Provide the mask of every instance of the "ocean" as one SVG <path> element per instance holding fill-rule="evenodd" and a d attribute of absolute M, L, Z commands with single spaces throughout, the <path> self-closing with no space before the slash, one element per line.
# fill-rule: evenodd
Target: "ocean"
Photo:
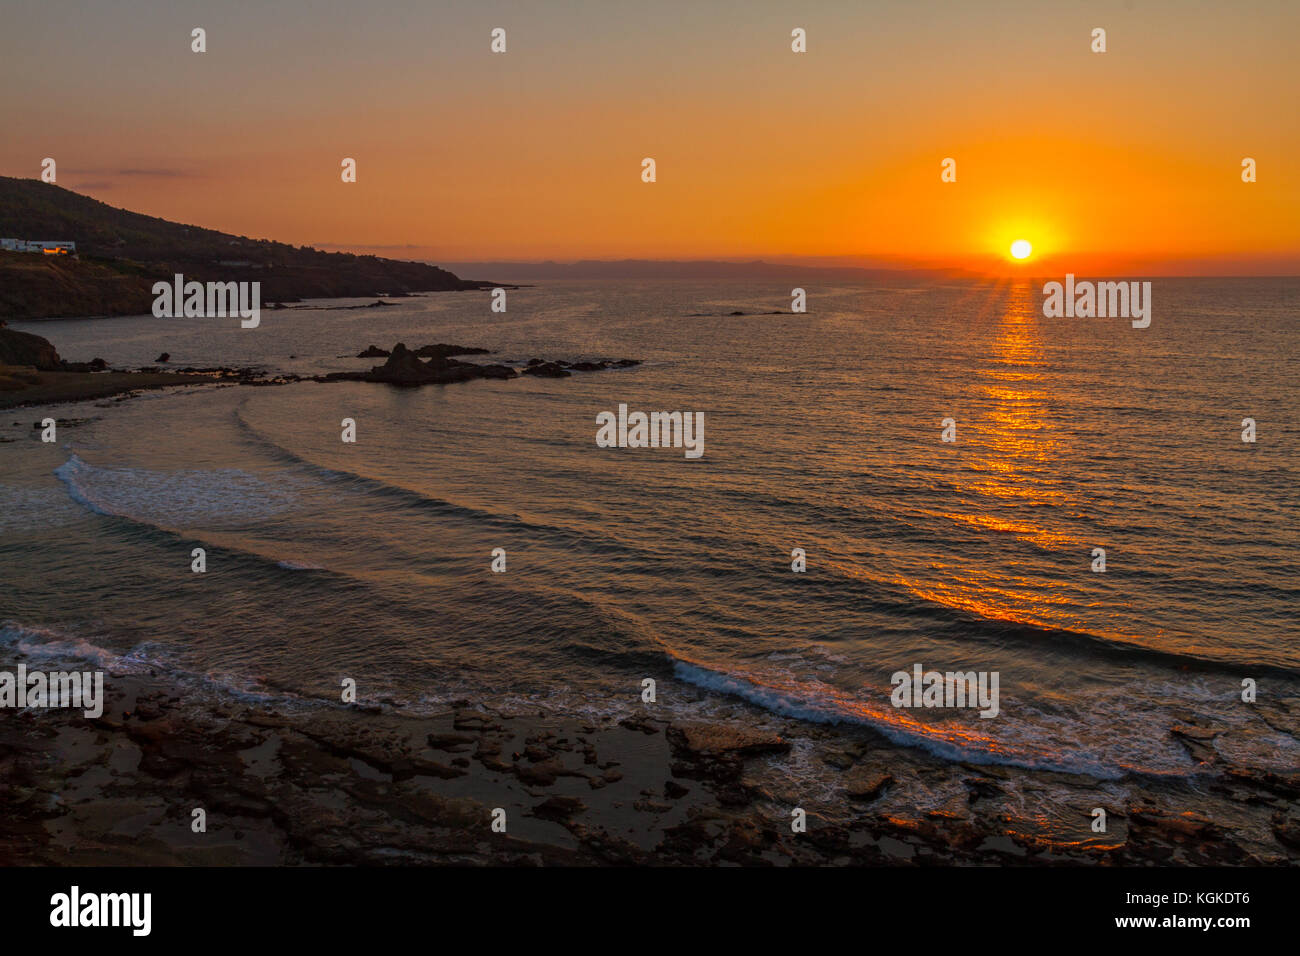
<path fill-rule="evenodd" d="M 488 293 L 440 293 L 347 312 L 358 299 L 262 313 L 260 328 L 242 330 L 237 319 L 118 318 L 14 324 L 50 338 L 64 358 L 138 367 L 169 351 L 173 366 L 248 365 L 299 375 L 366 368 L 379 361 L 353 357 L 368 345 L 449 343 L 493 349 L 489 361 L 641 359 L 635 368 L 406 389 L 356 382 L 185 388 L 59 408 L 58 442 L 43 445 L 32 425 L 47 409 L 0 412 L 0 578 L 0 643 L 29 655 L 167 672 L 201 698 L 234 695 L 291 707 L 337 706 L 343 680 L 355 679 L 359 700 L 426 714 L 457 700 L 606 720 L 648 712 L 779 722 L 787 734 L 852 725 L 946 761 L 1113 782 L 1195 777 L 1204 768 L 1177 731 L 1208 726 L 1223 765 L 1276 773 L 1300 770 L 1300 537 L 1296 279 L 1154 279 L 1149 329 L 1118 319 L 1043 318 L 1041 281 L 808 285 L 808 313 L 790 314 L 790 288 L 754 282 L 545 282 L 509 291 L 507 312 L 491 313 Z M 704 455 L 692 460 L 679 448 L 598 448 L 597 414 L 629 410 L 704 412 Z M 892 706 L 892 675 L 914 669 L 998 674 L 999 712 Z M 797 787 L 833 789 L 833 769 L 798 759 L 797 746 L 787 768 Z M 356 421 L 356 443 L 340 441 L 342 419 Z M 206 572 L 191 571 L 193 548 L 206 549 Z M 492 572 L 493 549 L 505 549 L 506 572 Z M 1242 441 L 1244 418 L 1256 420 L 1257 441 Z M 655 680 L 656 702 L 642 702 L 644 679 Z M 804 549 L 806 571 L 792 571 L 793 550 Z"/>

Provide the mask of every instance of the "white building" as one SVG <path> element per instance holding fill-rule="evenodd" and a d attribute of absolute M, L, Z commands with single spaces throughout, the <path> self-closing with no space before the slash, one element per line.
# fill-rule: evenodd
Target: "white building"
<path fill-rule="evenodd" d="M 76 250 L 75 242 L 63 241 L 27 240 L 10 238 L 0 238 L 0 250 L 46 254 L 53 255 L 76 255 Z"/>

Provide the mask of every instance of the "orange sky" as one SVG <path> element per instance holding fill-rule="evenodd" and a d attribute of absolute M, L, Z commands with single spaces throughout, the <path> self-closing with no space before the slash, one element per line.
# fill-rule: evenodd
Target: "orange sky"
<path fill-rule="evenodd" d="M 126 208 L 251 236 L 431 261 L 487 259 L 843 257 L 902 265 L 1008 269 L 1007 245 L 1019 236 L 1034 242 L 1033 272 L 1300 273 L 1300 68 L 1294 63 L 1300 4 L 918 2 L 793 4 L 776 2 L 606 3 L 282 3 L 232 11 L 199 2 L 124 0 L 87 9 L 18 0 L 7 5 L 0 71 L 0 174 L 36 177 L 43 156 L 58 160 L 58 184 Z M 358 159 L 359 182 L 342 184 L 338 165 L 345 155 Z M 489 30 L 507 28 L 508 53 L 489 53 Z M 791 53 L 790 30 L 798 25 L 808 32 L 808 53 Z M 193 26 L 208 30 L 208 53 L 189 52 Z M 1108 52 L 1091 53 L 1091 29 L 1106 28 Z M 940 161 L 957 159 L 957 183 L 940 182 Z M 640 162 L 655 157 L 659 181 L 641 183 Z M 1240 181 L 1245 156 L 1258 160 L 1258 183 Z"/>

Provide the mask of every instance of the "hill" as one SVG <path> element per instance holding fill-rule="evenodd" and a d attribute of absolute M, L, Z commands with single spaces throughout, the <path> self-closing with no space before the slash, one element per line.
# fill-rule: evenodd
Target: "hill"
<path fill-rule="evenodd" d="M 135 314 L 151 310 L 153 283 L 179 273 L 199 281 L 260 281 L 262 303 L 324 297 L 367 297 L 388 294 L 490 288 L 491 283 L 463 280 L 446 270 L 428 264 L 316 250 L 268 240 L 238 236 L 128 211 L 40 180 L 0 177 L 0 237 L 76 241 L 79 259 L 22 253 L 0 253 L 0 317 L 14 319 L 68 316 Z"/>

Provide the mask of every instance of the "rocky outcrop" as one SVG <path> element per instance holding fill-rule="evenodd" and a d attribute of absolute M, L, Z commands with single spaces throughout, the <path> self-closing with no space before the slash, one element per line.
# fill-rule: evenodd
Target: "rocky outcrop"
<path fill-rule="evenodd" d="M 416 355 L 423 358 L 447 358 L 451 356 L 462 355 L 491 354 L 489 349 L 469 347 L 443 343 L 437 343 L 423 346 L 415 350 Z"/>
<path fill-rule="evenodd" d="M 478 379 L 509 379 L 521 374 L 558 378 L 568 377 L 575 371 L 597 371 L 612 368 L 626 368 L 640 364 L 639 360 L 627 360 L 571 363 L 533 358 L 520 370 L 506 364 L 482 364 L 460 361 L 451 356 L 491 354 L 488 349 L 441 343 L 426 345 L 414 350 L 407 348 L 404 343 L 397 343 L 390 352 L 371 345 L 357 357 L 387 357 L 384 365 L 372 367 L 368 372 L 339 372 L 315 377 L 313 381 L 366 381 L 408 387 L 430 384 L 447 384 Z"/>
<path fill-rule="evenodd" d="M 47 339 L 35 334 L 5 328 L 0 330 L 0 365 L 33 367 L 42 371 L 54 371 L 60 369 L 60 359 L 56 349 Z"/>
<path fill-rule="evenodd" d="M 571 372 L 556 362 L 539 362 L 535 364 L 531 363 L 523 370 L 523 374 L 544 377 L 561 378 L 570 376 Z"/>

